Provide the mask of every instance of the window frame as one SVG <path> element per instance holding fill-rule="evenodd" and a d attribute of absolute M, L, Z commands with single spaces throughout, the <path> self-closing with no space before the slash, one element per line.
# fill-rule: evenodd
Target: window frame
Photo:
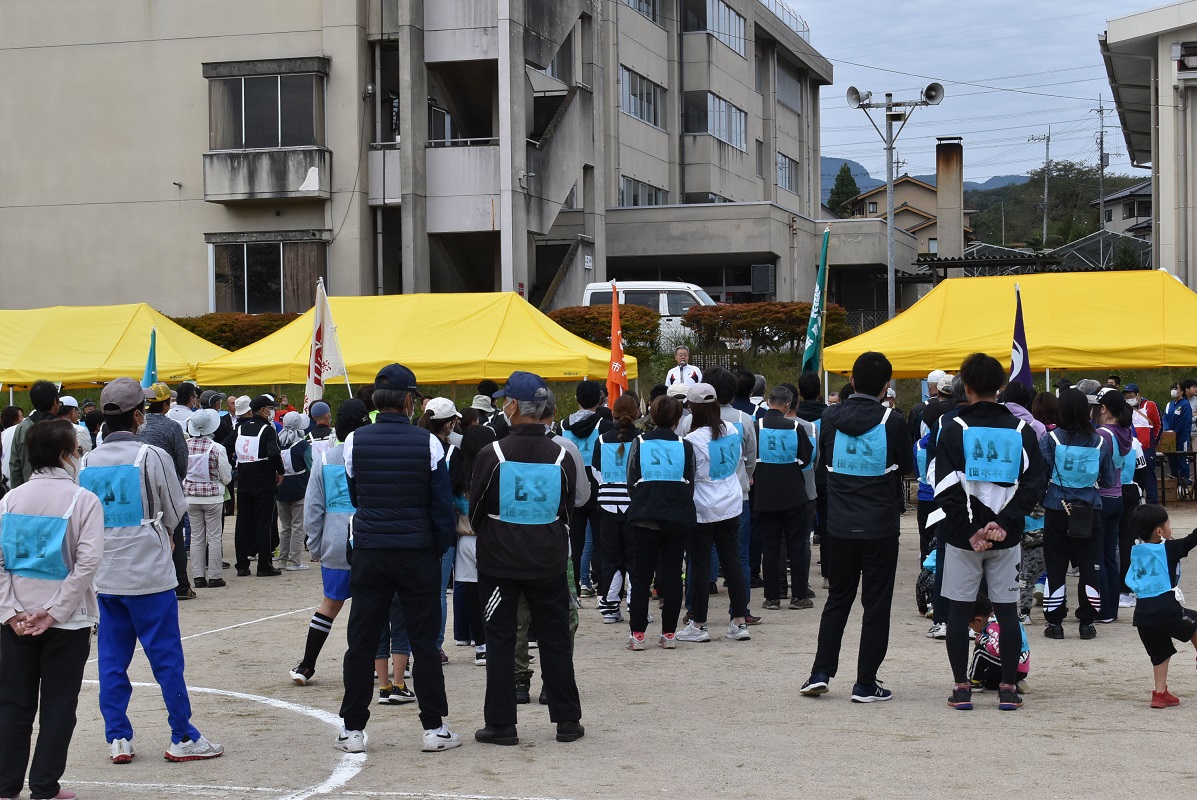
<path fill-rule="evenodd" d="M 666 90 L 663 86 L 621 64 L 619 68 L 620 92 L 620 111 L 659 130 L 664 130 Z M 646 109 L 645 94 L 651 98 L 653 118 L 649 119 L 636 111 Z"/>
<path fill-rule="evenodd" d="M 878 203 L 875 201 L 867 201 L 867 207 L 866 214 L 873 214 L 878 213 Z"/>
<path fill-rule="evenodd" d="M 706 32 L 721 42 L 742 57 L 747 58 L 746 37 L 746 19 L 723 0 L 706 0 Z"/>
<path fill-rule="evenodd" d="M 778 150 L 776 159 L 777 165 L 777 183 L 778 187 L 794 194 L 798 193 L 797 187 L 798 181 L 799 162 Z M 783 181 L 785 175 L 787 179 Z"/>
<path fill-rule="evenodd" d="M 660 5 L 661 0 L 620 0 L 623 4 L 658 26 L 663 28 Z"/>
<path fill-rule="evenodd" d="M 730 101 L 708 90 L 706 133 L 743 152 L 748 153 L 747 113 Z M 738 133 L 738 139 L 732 140 Z"/>
<path fill-rule="evenodd" d="M 322 262 L 317 277 L 323 279 L 327 289 L 328 279 L 327 241 L 315 239 L 294 240 L 290 239 L 276 239 L 266 240 L 246 239 L 233 241 L 211 241 L 210 273 L 211 287 L 210 306 L 212 311 L 219 313 L 230 309 L 221 309 L 216 288 L 217 267 L 219 248 L 241 248 L 241 294 L 231 312 L 248 314 L 271 313 L 302 313 L 312 307 L 287 309 L 287 298 L 286 247 L 300 245 L 317 245 L 321 247 L 320 253 Z M 278 248 L 278 308 L 264 311 L 250 311 L 250 288 L 249 273 L 250 266 L 249 247 L 273 246 Z"/>
<path fill-rule="evenodd" d="M 621 175 L 619 183 L 618 208 L 642 208 L 668 205 L 668 191 L 664 189 L 626 175 Z M 645 197 L 653 202 L 638 202 Z M 637 202 L 627 202 L 633 197 Z"/>
<path fill-rule="evenodd" d="M 282 72 L 266 74 L 225 75 L 209 78 L 209 152 L 239 152 L 322 147 L 326 147 L 327 76 L 319 71 L 310 70 L 299 72 Z M 283 99 L 282 78 L 308 76 L 319 81 L 319 85 L 313 88 L 312 98 L 313 102 L 312 114 L 313 132 L 311 144 L 283 144 Z M 246 147 L 247 124 L 246 119 L 246 80 L 259 80 L 265 78 L 274 78 L 274 90 L 276 138 L 277 145 Z M 241 146 L 225 147 L 216 146 L 212 114 L 213 106 L 213 92 L 216 84 L 236 80 L 239 84 L 239 113 L 240 129 L 236 142 Z"/>

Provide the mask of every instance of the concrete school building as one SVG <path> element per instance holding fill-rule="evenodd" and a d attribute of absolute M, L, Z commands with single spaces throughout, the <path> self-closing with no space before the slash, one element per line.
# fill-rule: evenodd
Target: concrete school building
<path fill-rule="evenodd" d="M 304 311 L 312 302 L 316 278 L 324 277 L 331 295 L 508 290 L 553 307 L 579 303 L 584 284 L 613 277 L 693 280 L 721 300 L 810 298 L 820 245 L 819 87 L 832 83 L 832 66 L 809 44 L 809 28 L 784 0 L 112 0 L 102 3 L 7 0 L 0 6 L 0 73 L 6 75 L 0 117 L 0 304 L 13 307 L 145 301 L 172 315 L 225 311 Z M 875 263 L 880 225 L 846 240 L 843 264 Z M 760 263 L 773 267 L 774 292 L 752 295 L 749 270 Z"/>

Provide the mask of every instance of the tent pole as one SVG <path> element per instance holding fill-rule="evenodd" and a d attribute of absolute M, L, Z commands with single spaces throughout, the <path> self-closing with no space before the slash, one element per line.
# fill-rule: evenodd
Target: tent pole
<path fill-rule="evenodd" d="M 1046 368 L 1046 375 L 1045 380 L 1046 382 L 1045 391 L 1050 392 L 1052 391 L 1051 386 L 1050 368 Z"/>
<path fill-rule="evenodd" d="M 830 385 L 830 374 L 828 370 L 824 370 L 824 390 L 823 397 L 825 402 L 830 393 L 829 389 Z"/>

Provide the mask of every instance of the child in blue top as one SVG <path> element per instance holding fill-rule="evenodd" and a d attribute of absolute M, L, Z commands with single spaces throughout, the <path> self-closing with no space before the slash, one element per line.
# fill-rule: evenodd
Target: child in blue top
<path fill-rule="evenodd" d="M 1132 513 L 1131 522 L 1135 535 L 1141 542 L 1132 548 L 1130 566 L 1125 579 L 1137 597 L 1133 621 L 1153 666 L 1155 687 L 1152 693 L 1151 708 L 1164 708 L 1178 705 L 1180 700 L 1168 691 L 1167 678 L 1170 658 L 1177 652 L 1171 640 L 1189 641 L 1197 648 L 1197 611 L 1183 607 L 1183 597 L 1177 587 L 1180 575 L 1179 561 L 1197 546 L 1197 529 L 1181 540 L 1174 540 L 1166 510 L 1160 505 L 1142 505 Z"/>

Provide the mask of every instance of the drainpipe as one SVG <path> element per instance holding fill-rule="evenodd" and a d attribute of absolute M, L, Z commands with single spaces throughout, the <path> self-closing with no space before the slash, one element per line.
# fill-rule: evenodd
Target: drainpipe
<path fill-rule="evenodd" d="M 679 113 L 678 117 L 679 131 L 678 163 L 679 173 L 678 183 L 679 189 L 678 203 L 682 203 L 686 194 L 686 177 L 685 136 L 686 118 L 685 114 L 684 47 L 684 37 L 681 12 L 673 22 L 677 27 L 677 53 L 678 75 L 677 81 L 678 89 L 677 96 L 679 104 Z M 678 7 L 680 12 L 681 6 L 679 2 Z"/>

